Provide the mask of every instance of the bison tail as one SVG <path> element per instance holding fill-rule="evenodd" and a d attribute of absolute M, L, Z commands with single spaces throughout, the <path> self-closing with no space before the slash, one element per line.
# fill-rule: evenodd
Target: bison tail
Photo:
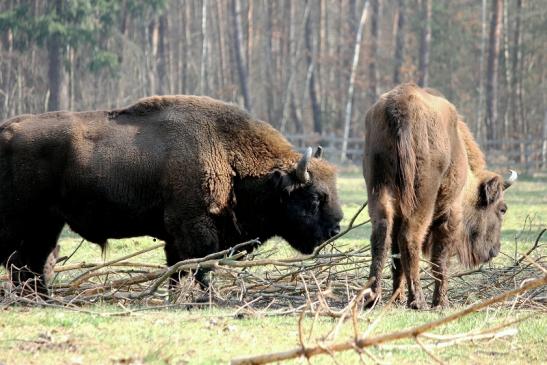
<path fill-rule="evenodd" d="M 388 123 L 392 133 L 395 137 L 396 161 L 395 187 L 398 195 L 401 212 L 404 216 L 408 216 L 414 211 L 416 204 L 415 180 L 417 167 L 416 154 L 416 147 L 414 142 L 411 119 L 413 114 L 409 107 L 411 103 L 407 101 L 395 100 L 386 108 L 386 115 Z"/>

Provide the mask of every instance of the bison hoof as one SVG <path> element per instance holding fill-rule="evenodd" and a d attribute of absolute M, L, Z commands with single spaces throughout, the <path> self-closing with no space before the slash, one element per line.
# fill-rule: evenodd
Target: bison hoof
<path fill-rule="evenodd" d="M 406 295 L 402 294 L 401 294 L 395 298 L 393 303 L 396 305 L 400 305 L 403 306 L 407 303 L 407 299 Z"/>
<path fill-rule="evenodd" d="M 364 306 L 367 308 L 371 308 L 377 305 L 381 298 L 381 292 L 367 291 L 363 297 L 364 302 Z"/>
<path fill-rule="evenodd" d="M 437 309 L 441 310 L 449 307 L 449 303 L 448 300 L 434 301 L 436 300 L 434 300 L 431 307 L 433 309 Z"/>
<path fill-rule="evenodd" d="M 398 291 L 394 291 L 392 294 L 392 299 L 394 304 L 399 305 L 405 305 L 403 304 L 407 303 L 407 297 L 403 289 Z"/>
<path fill-rule="evenodd" d="M 422 300 L 415 300 L 407 304 L 410 309 L 420 310 L 423 310 L 427 308 L 427 304 Z"/>

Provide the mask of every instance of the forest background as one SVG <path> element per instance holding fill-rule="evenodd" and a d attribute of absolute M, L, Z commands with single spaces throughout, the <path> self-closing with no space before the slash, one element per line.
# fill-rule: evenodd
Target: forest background
<path fill-rule="evenodd" d="M 547 159 L 547 70 L 546 66 L 547 8 L 543 0 L 309 0 L 305 1 L 215 0 L 119 0 L 3 0 L 0 4 L 0 120 L 19 114 L 61 110 L 107 109 L 129 105 L 141 97 L 157 94 L 198 94 L 237 103 L 290 136 L 299 135 L 318 142 L 330 136 L 342 140 L 340 160 L 347 157 L 348 140 L 363 140 L 364 115 L 381 93 L 402 82 L 412 82 L 437 89 L 455 104 L 481 144 L 506 151 L 514 149 L 514 160 L 523 159 L 525 145 L 535 141 L 536 155 L 544 169 Z M 519 141 L 505 145 L 489 145 L 489 141 Z"/>

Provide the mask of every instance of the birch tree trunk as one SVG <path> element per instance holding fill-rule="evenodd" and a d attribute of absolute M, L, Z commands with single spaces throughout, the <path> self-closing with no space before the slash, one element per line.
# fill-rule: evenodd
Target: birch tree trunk
<path fill-rule="evenodd" d="M 344 129 L 341 155 L 340 157 L 341 161 L 345 161 L 347 157 L 347 150 L 350 127 L 351 122 L 354 88 L 357 67 L 359 60 L 363 28 L 366 21 L 368 11 L 369 1 L 367 0 L 364 6 L 358 28 L 354 49 L 350 78 L 347 97 L 347 101 L 345 110 Z"/>
<path fill-rule="evenodd" d="M 64 65 L 64 44 L 62 40 L 61 35 L 56 33 L 50 37 L 48 45 L 49 62 L 48 67 L 48 82 L 50 94 L 49 93 L 48 111 L 67 109 L 67 101 L 68 91 L 66 79 L 66 73 Z M 62 15 L 63 4 L 63 0 L 56 0 L 54 5 L 55 11 L 58 16 Z"/>
<path fill-rule="evenodd" d="M 190 1 L 186 1 L 184 8 L 184 22 L 183 29 L 184 35 L 183 33 L 182 37 L 184 41 L 183 44 L 186 48 L 181 50 L 183 57 L 181 84 L 181 91 L 186 94 L 190 92 L 188 71 L 189 67 L 188 68 L 191 57 L 192 42 L 191 33 L 191 20 L 192 18 Z"/>
<path fill-rule="evenodd" d="M 201 95 L 207 95 L 207 68 L 208 50 L 207 19 L 207 14 L 208 0 L 202 0 L 202 14 L 201 21 L 202 43 L 202 47 L 200 69 L 200 91 Z"/>
<path fill-rule="evenodd" d="M 157 68 L 156 66 L 158 57 L 159 29 L 159 24 L 157 19 L 153 19 L 150 23 L 148 29 L 148 35 L 149 39 L 147 40 L 150 44 L 148 62 L 148 81 L 149 83 L 148 94 L 152 94 L 157 92 Z"/>
<path fill-rule="evenodd" d="M 169 63 L 168 62 L 169 53 L 168 46 L 168 21 L 166 15 L 162 15 L 159 19 L 158 59 L 157 68 L 158 82 L 157 86 L 156 91 L 159 94 L 171 93 L 172 91 L 170 84 L 170 76 L 168 72 Z"/>

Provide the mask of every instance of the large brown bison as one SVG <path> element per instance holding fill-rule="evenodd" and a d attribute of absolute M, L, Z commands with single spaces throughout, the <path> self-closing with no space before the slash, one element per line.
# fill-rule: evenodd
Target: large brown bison
<path fill-rule="evenodd" d="M 465 123 L 460 120 L 455 107 L 435 91 L 420 88 L 413 84 L 403 84 L 382 95 L 377 103 L 367 112 L 365 126 L 366 130 L 363 169 L 369 200 L 369 213 L 373 224 L 371 239 L 372 260 L 370 277 L 375 279 L 372 286 L 373 298 L 381 297 L 381 276 L 387 253 L 390 249 L 393 256 L 393 291 L 404 297 L 405 278 L 408 290 L 408 306 L 417 309 L 425 307 L 425 302 L 420 280 L 420 251 L 430 254 L 435 285 L 432 306 L 447 306 L 447 269 L 449 257 L 456 253 L 461 263 L 467 266 L 474 266 L 488 261 L 498 254 L 500 247 L 500 229 L 507 207 L 503 200 L 504 190 L 512 184 L 517 177 L 514 171 L 506 182 L 499 174 L 486 170 L 485 159 Z"/>
<path fill-rule="evenodd" d="M 107 239 L 148 235 L 164 240 L 168 266 L 187 258 L 200 257 L 249 239 L 259 238 L 262 243 L 273 236 L 281 236 L 300 252 L 309 253 L 321 242 L 338 233 L 342 212 L 338 201 L 334 168 L 317 154 L 311 157 L 311 147 L 303 156 L 296 152 L 283 136 L 268 124 L 255 119 L 238 107 L 206 97 L 180 96 L 147 97 L 126 108 L 109 111 L 77 112 L 56 112 L 15 117 L 0 124 L 0 262 L 11 270 L 15 282 L 31 278 L 37 273 L 39 289 L 44 293 L 43 270 L 46 259 L 54 247 L 65 223 L 87 240 L 105 247 Z"/>

